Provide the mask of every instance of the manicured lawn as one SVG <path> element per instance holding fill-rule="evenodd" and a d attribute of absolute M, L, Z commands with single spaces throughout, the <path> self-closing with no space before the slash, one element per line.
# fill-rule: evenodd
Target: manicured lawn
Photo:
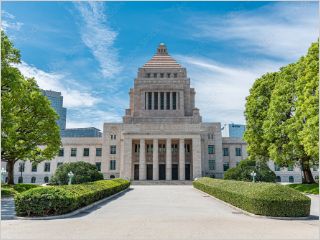
<path fill-rule="evenodd" d="M 319 184 L 317 183 L 313 184 L 292 184 L 286 185 L 289 187 L 304 193 L 315 194 L 319 194 Z"/>

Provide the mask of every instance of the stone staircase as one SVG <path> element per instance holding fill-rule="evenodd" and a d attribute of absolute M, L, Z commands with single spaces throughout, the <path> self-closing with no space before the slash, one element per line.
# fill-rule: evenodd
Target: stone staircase
<path fill-rule="evenodd" d="M 169 181 L 163 180 L 157 180 L 159 181 L 153 180 L 133 180 L 135 181 L 131 181 L 131 185 L 192 185 L 192 181 L 184 180 L 186 181 L 174 180 Z"/>

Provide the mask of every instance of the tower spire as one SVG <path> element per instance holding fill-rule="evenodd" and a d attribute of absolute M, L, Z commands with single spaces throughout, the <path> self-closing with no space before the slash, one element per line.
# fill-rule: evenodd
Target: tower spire
<path fill-rule="evenodd" d="M 168 55 L 167 47 L 166 47 L 164 43 L 160 43 L 158 48 L 157 49 L 157 55 Z"/>

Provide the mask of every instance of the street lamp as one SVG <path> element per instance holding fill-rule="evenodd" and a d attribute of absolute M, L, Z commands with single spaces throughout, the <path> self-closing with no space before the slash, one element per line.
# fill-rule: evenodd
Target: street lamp
<path fill-rule="evenodd" d="M 253 182 L 255 182 L 255 180 L 256 174 L 253 170 L 250 174 L 253 179 Z"/>
<path fill-rule="evenodd" d="M 1 182 L 3 183 L 5 182 L 4 178 L 5 180 L 5 175 L 6 171 L 5 168 L 1 168 Z"/>
<path fill-rule="evenodd" d="M 71 170 L 68 174 L 69 180 L 68 185 L 71 185 L 71 182 L 74 175 L 72 171 Z"/>

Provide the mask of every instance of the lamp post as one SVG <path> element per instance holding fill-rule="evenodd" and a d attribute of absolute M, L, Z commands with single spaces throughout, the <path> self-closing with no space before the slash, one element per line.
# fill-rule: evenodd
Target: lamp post
<path fill-rule="evenodd" d="M 256 182 L 255 181 L 256 174 L 253 170 L 250 174 L 253 179 L 252 182 Z"/>
<path fill-rule="evenodd" d="M 5 182 L 4 178 L 5 180 L 5 175 L 6 171 L 5 168 L 1 168 L 1 182 L 3 183 Z"/>
<path fill-rule="evenodd" d="M 72 171 L 71 170 L 68 174 L 69 180 L 68 185 L 71 185 L 71 182 L 74 175 Z"/>

